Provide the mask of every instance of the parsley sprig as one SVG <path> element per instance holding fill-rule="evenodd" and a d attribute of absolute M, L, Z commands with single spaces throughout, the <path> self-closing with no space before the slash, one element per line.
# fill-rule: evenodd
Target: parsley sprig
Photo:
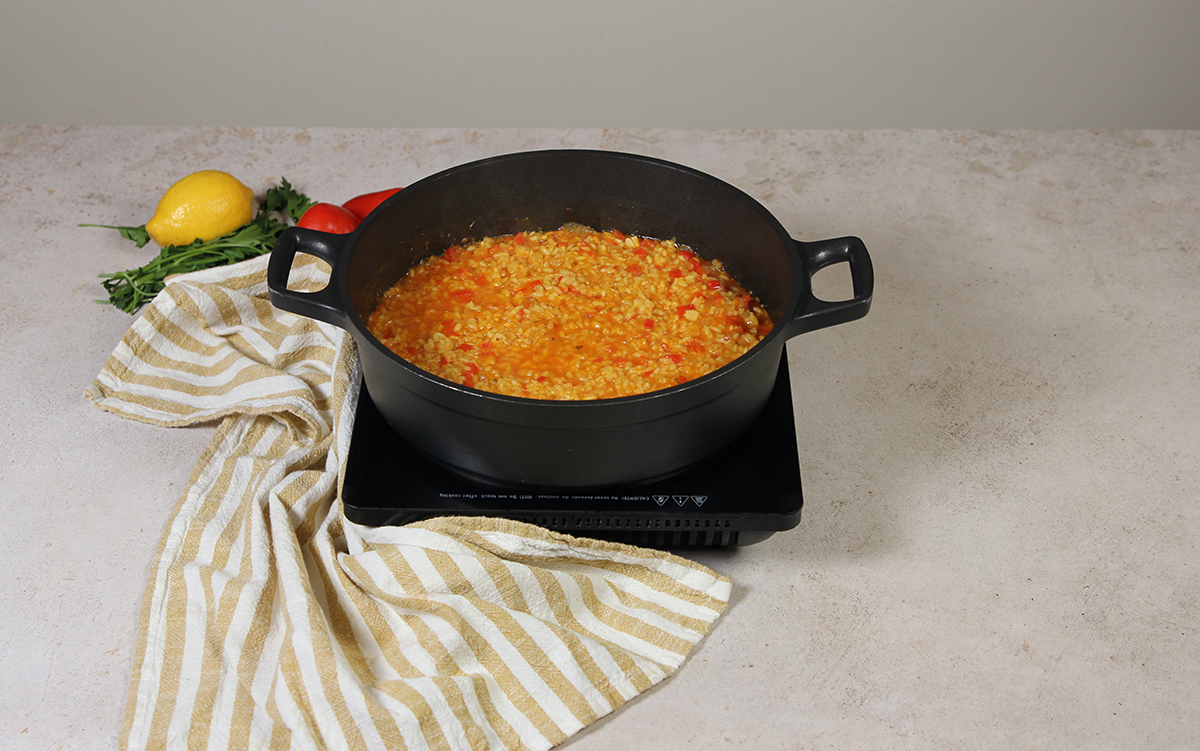
<path fill-rule="evenodd" d="M 99 275 L 110 298 L 96 302 L 110 304 L 132 315 L 162 290 L 168 276 L 238 262 L 269 252 L 288 223 L 279 219 L 286 216 L 294 224 L 313 203 L 311 199 L 295 190 L 286 179 L 281 179 L 281 186 L 268 189 L 258 214 L 251 222 L 224 236 L 204 242 L 198 241 L 180 246 L 170 245 L 162 248 L 158 256 L 140 268 Z M 98 227 L 118 230 L 123 238 L 133 241 L 140 249 L 151 240 L 144 225 L 137 227 L 85 224 L 79 226 Z"/>

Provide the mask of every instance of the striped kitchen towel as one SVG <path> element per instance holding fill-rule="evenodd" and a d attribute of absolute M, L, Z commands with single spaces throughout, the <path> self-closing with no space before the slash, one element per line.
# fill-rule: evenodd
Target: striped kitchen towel
<path fill-rule="evenodd" d="M 161 540 L 140 614 L 140 631 L 120 746 L 124 749 L 548 749 L 673 673 L 711 626 L 729 601 L 730 581 L 706 568 L 667 553 L 557 534 L 529 525 L 491 518 L 442 518 L 402 527 L 365 528 L 343 518 L 339 489 L 361 376 L 352 339 L 336 328 L 279 311 L 267 299 L 264 258 L 176 277 L 134 323 L 85 395 L 97 406 L 127 417 L 169 427 L 219 421 Z M 328 269 L 315 259 L 297 260 L 291 282 L 313 288 L 324 283 Z"/>

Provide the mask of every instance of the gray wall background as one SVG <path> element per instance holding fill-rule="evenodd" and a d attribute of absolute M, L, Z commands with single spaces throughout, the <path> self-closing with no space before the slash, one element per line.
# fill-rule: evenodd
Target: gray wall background
<path fill-rule="evenodd" d="M 267 126 L 805 128 L 1200 128 L 1200 0 L 887 0 L 852 2 L 841 0 L 621 0 L 388 2 L 384 0 L 347 0 L 338 4 L 303 0 L 161 0 L 9 2 L 0 11 L 0 123 Z"/>

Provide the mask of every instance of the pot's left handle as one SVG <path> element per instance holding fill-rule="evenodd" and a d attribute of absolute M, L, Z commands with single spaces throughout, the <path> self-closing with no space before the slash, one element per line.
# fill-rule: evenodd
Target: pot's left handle
<path fill-rule="evenodd" d="M 294 226 L 285 229 L 276 242 L 269 260 L 267 278 L 271 303 L 279 309 L 332 324 L 344 328 L 347 316 L 334 287 L 335 272 L 341 248 L 348 235 L 332 234 Z M 288 289 L 288 281 L 293 260 L 297 252 L 312 255 L 328 263 L 331 268 L 330 283 L 321 290 L 313 292 L 301 292 Z"/>
<path fill-rule="evenodd" d="M 807 283 L 802 284 L 806 293 L 792 322 L 790 335 L 794 335 L 859 319 L 866 315 L 871 305 L 874 279 L 872 263 L 864 243 L 858 237 L 845 237 L 835 239 L 812 242 L 793 241 L 799 250 L 803 261 L 797 274 L 807 275 Z M 811 279 L 819 270 L 841 262 L 849 263 L 854 297 L 844 301 L 830 302 L 819 299 L 812 294 Z M 805 281 L 798 278 L 797 285 Z"/>

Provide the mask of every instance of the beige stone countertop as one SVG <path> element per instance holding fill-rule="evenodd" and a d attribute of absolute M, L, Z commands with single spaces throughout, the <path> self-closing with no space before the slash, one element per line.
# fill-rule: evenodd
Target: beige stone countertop
<path fill-rule="evenodd" d="M 0 503 L 5 521 L 0 579 L 0 749 L 115 749 L 135 645 L 139 606 L 159 537 L 212 428 L 163 429 L 122 419 L 92 407 L 82 395 L 132 319 L 102 304 L 98 273 L 140 266 L 151 251 L 79 222 L 141 225 L 169 183 L 196 169 L 224 169 L 260 192 L 283 176 L 314 198 L 338 202 L 489 155 L 546 147 L 628 150 L 684 163 L 732 183 L 763 202 L 800 241 L 857 234 L 871 251 L 877 273 L 873 309 L 862 321 L 805 334 L 789 344 L 806 506 L 799 527 L 743 549 L 686 553 L 733 578 L 732 604 L 678 674 L 563 744 L 569 749 L 1194 749 L 1200 746 L 1200 132 L 906 132 L 280 129 L 4 127 L 0 129 L 0 347 L 5 457 L 0 469 Z M 843 280 L 822 271 L 820 288 L 833 295 Z"/>

